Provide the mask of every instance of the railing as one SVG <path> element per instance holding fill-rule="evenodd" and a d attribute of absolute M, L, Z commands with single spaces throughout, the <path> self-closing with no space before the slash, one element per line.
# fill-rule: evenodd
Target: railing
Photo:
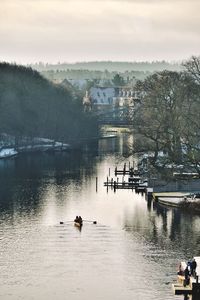
<path fill-rule="evenodd" d="M 134 116 L 134 108 L 132 107 L 127 107 L 123 108 L 118 108 L 107 110 L 98 111 L 94 114 L 96 114 L 98 118 L 98 122 L 101 124 L 120 125 L 132 125 Z"/>

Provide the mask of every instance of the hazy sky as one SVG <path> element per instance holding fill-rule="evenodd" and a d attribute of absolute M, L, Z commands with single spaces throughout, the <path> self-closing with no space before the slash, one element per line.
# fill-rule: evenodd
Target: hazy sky
<path fill-rule="evenodd" d="M 192 55 L 200 55 L 200 0 L 0 0 L 0 61 L 15 61 L 19 63 L 26 63 L 39 61 L 48 62 L 67 62 L 101 60 L 135 61 L 148 60 L 180 60 L 188 58 Z"/>

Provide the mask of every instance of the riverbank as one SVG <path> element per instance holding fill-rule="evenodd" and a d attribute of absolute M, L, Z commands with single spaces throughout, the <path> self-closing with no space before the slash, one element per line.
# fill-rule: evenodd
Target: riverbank
<path fill-rule="evenodd" d="M 21 143 L 16 146 L 13 139 L 9 144 L 2 141 L 0 143 L 1 144 L 0 151 L 0 159 L 12 157 L 17 155 L 21 153 L 44 152 L 56 152 L 71 151 L 79 149 L 85 149 L 85 146 L 91 145 L 92 147 L 98 140 L 107 139 L 112 139 L 117 137 L 117 134 L 112 133 L 107 133 L 105 132 L 98 136 L 89 138 L 83 138 L 76 140 L 70 140 L 69 143 L 65 143 L 44 138 L 35 138 L 30 141 L 30 139 L 24 139 Z"/>

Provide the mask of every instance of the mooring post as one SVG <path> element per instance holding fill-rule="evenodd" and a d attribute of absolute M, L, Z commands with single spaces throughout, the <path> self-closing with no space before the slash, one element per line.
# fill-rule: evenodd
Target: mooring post
<path fill-rule="evenodd" d="M 114 181 L 114 192 L 116 192 L 116 181 Z"/>
<path fill-rule="evenodd" d="M 98 177 L 96 177 L 96 193 L 98 190 Z"/>
<path fill-rule="evenodd" d="M 125 184 L 124 175 L 122 178 L 122 185 L 124 188 Z"/>
<path fill-rule="evenodd" d="M 146 193 L 146 199 L 149 201 L 151 201 L 153 196 L 152 193 L 153 195 L 153 188 L 146 188 L 145 195 Z"/>
<path fill-rule="evenodd" d="M 126 163 L 124 163 L 124 167 L 123 172 L 124 176 L 126 173 Z"/>

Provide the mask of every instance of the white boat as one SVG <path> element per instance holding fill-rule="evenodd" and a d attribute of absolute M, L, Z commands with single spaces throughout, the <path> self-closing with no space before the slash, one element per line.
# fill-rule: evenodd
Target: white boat
<path fill-rule="evenodd" d="M 12 157 L 17 155 L 19 153 L 13 148 L 2 148 L 0 151 L 0 159 Z"/>
<path fill-rule="evenodd" d="M 165 192 L 167 193 L 162 192 L 160 193 L 154 193 L 154 199 L 159 203 L 165 205 L 179 207 L 183 205 L 187 205 L 194 203 L 200 203 L 200 194 L 198 193 L 194 194 L 178 192 Z"/>

